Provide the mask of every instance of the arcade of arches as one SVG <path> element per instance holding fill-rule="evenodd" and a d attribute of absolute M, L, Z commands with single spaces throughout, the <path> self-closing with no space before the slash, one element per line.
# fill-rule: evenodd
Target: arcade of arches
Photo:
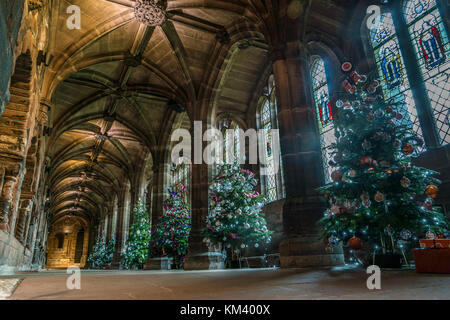
<path fill-rule="evenodd" d="M 108 239 L 115 233 L 117 237 L 113 268 L 120 268 L 119 258 L 132 221 L 131 212 L 138 199 L 144 199 L 153 221 L 163 214 L 162 207 L 167 188 L 176 179 L 183 179 L 189 186 L 192 211 L 192 229 L 185 269 L 209 269 L 210 263 L 200 234 L 208 209 L 208 184 L 214 169 L 205 164 L 174 166 L 170 160 L 172 131 L 181 128 L 192 130 L 194 121 L 203 122 L 203 129 L 230 126 L 244 129 L 270 127 L 280 129 L 282 171 L 261 180 L 260 191 L 269 195 L 271 201 L 264 208 L 270 229 L 274 230 L 272 245 L 266 253 L 279 254 L 281 267 L 321 266 L 343 264 L 342 252 L 326 253 L 323 244 L 317 240 L 318 229 L 316 222 L 323 212 L 324 202 L 314 190 L 328 180 L 322 147 L 329 128 L 322 128 L 315 109 L 323 97 L 333 100 L 333 92 L 340 90 L 343 74 L 340 67 L 344 61 L 351 61 L 362 74 L 377 69 L 379 58 L 366 27 L 367 7 L 381 1 L 327 0 L 167 0 L 167 21 L 156 27 L 145 26 L 135 19 L 132 0 L 13 0 L 0 3 L 0 271 L 39 270 L 77 265 L 84 267 L 95 238 L 101 233 Z M 441 172 L 442 183 L 437 203 L 447 210 L 450 203 L 449 86 L 440 87 L 437 78 L 433 78 L 433 89 L 429 89 L 428 77 L 421 82 L 420 68 L 408 38 L 408 26 L 401 22 L 406 1 L 390 1 L 382 7 L 390 13 L 400 40 L 409 83 L 404 92 L 414 105 L 426 146 L 416 163 Z M 436 8 L 442 34 L 448 30 L 447 1 L 421 1 Z M 81 10 L 81 29 L 68 30 L 66 8 L 76 4 Z M 441 63 L 440 72 L 448 77 L 448 37 L 444 37 L 447 65 Z M 430 98 L 420 90 L 434 90 Z M 258 172 L 257 165 L 248 165 L 251 170 Z"/>

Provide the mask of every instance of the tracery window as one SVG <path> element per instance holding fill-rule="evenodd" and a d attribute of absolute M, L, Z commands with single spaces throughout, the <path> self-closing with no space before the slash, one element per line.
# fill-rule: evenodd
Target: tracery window
<path fill-rule="evenodd" d="M 262 189 L 267 198 L 268 203 L 281 199 L 285 197 L 284 182 L 283 169 L 280 148 L 278 148 L 278 152 L 274 152 L 273 138 L 279 138 L 279 136 L 274 136 L 273 131 L 274 130 L 278 129 L 277 116 L 277 108 L 275 92 L 275 84 L 273 76 L 271 76 L 265 89 L 266 92 L 260 100 L 259 125 L 262 135 L 263 143 L 260 143 L 260 147 L 263 145 L 264 164 L 262 165 L 266 172 L 266 174 L 261 176 Z M 279 139 L 277 142 L 279 147 L 280 144 Z M 276 161 L 278 160 L 278 166 L 277 168 Z"/>
<path fill-rule="evenodd" d="M 311 66 L 311 74 L 313 86 L 313 92 L 320 137 L 324 173 L 326 182 L 331 181 L 331 173 L 332 169 L 329 165 L 332 150 L 329 148 L 336 140 L 334 133 L 333 114 L 329 95 L 328 84 L 324 60 L 319 57 L 315 57 Z"/>
<path fill-rule="evenodd" d="M 449 60 L 450 50 L 450 45 L 448 36 L 446 29 L 435 0 L 416 0 L 414 1 L 405 1 L 404 6 L 404 14 L 411 40 L 415 50 L 417 63 L 423 76 L 428 96 L 432 106 L 434 119 L 439 136 L 441 144 L 446 144 L 450 142 L 449 118 L 450 116 L 450 96 L 449 98 L 450 86 L 449 80 L 450 72 L 450 64 Z"/>
<path fill-rule="evenodd" d="M 381 16 L 381 21 L 379 25 L 369 31 L 370 39 L 376 62 L 385 100 L 403 103 L 399 110 L 404 116 L 400 123 L 412 127 L 418 135 L 428 137 L 427 145 L 434 147 L 450 143 L 450 86 L 449 82 L 450 68 L 449 56 L 450 52 L 450 45 L 448 35 L 448 23 L 441 17 L 441 10 L 449 5 L 445 1 L 435 0 L 409 0 L 401 2 L 389 2 Z M 398 36 L 399 32 L 403 35 L 399 40 Z M 418 147 L 419 152 L 423 151 L 423 148 Z"/>
<path fill-rule="evenodd" d="M 370 38 L 374 53 L 385 101 L 390 101 L 394 103 L 403 103 L 397 107 L 397 111 L 404 115 L 400 123 L 409 125 L 420 137 L 422 134 L 412 93 L 408 79 L 402 54 L 391 14 L 386 12 L 381 15 L 381 20 L 379 26 L 370 31 Z"/>

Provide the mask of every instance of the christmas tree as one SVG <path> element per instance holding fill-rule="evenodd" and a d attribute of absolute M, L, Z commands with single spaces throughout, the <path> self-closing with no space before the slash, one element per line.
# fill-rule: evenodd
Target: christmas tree
<path fill-rule="evenodd" d="M 165 255 L 174 259 L 174 263 L 178 268 L 182 268 L 184 258 L 187 252 L 189 236 L 191 228 L 191 223 L 190 210 L 186 200 L 187 193 L 186 186 L 177 183 L 173 188 L 168 190 L 170 197 L 163 203 L 165 213 L 159 220 L 156 226 L 153 230 L 150 245 L 150 255 L 153 257 L 159 257 Z"/>
<path fill-rule="evenodd" d="M 105 268 L 106 266 L 110 266 L 112 262 L 115 249 L 115 236 L 113 236 L 107 244 L 103 237 L 98 237 L 93 247 L 92 251 L 88 257 L 87 262 L 90 267 L 95 269 L 100 268 Z"/>
<path fill-rule="evenodd" d="M 433 198 L 437 195 L 439 180 L 433 177 L 438 173 L 431 170 L 414 166 L 412 160 L 420 151 L 424 144 L 423 140 L 415 134 L 407 114 L 403 111 L 404 103 L 386 102 L 381 94 L 380 82 L 351 70 L 351 63 L 345 63 L 342 68 L 350 70 L 348 78 L 343 82 L 344 92 L 340 93 L 336 105 L 335 129 L 336 143 L 331 144 L 332 160 L 328 163 L 334 170 L 331 175 L 333 181 L 320 189 L 330 204 L 321 221 L 324 227 L 324 237 L 329 245 L 326 250 L 331 251 L 333 246 L 341 241 L 348 242 L 350 248 L 357 250 L 361 248 L 363 242 L 367 242 L 374 250 L 382 248 L 383 253 L 403 253 L 401 242 L 411 241 L 415 235 L 419 236 L 427 233 L 427 237 L 434 237 L 443 232 L 447 224 L 444 215 L 433 207 Z"/>
<path fill-rule="evenodd" d="M 268 244 L 271 240 L 271 231 L 269 231 L 262 211 L 265 201 L 264 197 L 254 190 L 258 183 L 251 171 L 240 168 L 239 164 L 225 164 L 218 167 L 218 173 L 214 178 L 210 186 L 210 197 L 209 213 L 207 217 L 207 226 L 203 231 L 204 241 L 209 245 L 221 244 L 223 247 L 231 249 L 233 253 L 245 248 L 254 247 L 258 248 L 262 244 Z"/>
<path fill-rule="evenodd" d="M 134 207 L 133 214 L 133 223 L 129 230 L 129 234 L 121 260 L 123 266 L 127 269 L 134 267 L 140 268 L 144 264 L 148 257 L 149 244 L 151 232 L 150 229 L 149 216 L 146 210 L 145 204 L 140 200 L 139 203 Z"/>

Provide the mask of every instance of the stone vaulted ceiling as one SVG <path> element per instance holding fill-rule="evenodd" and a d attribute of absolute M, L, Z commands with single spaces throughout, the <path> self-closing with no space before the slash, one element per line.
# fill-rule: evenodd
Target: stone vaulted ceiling
<path fill-rule="evenodd" d="M 277 22 L 270 18 L 278 4 L 277 0 L 167 0 L 168 20 L 159 27 L 148 27 L 135 20 L 132 0 L 54 0 L 51 8 L 52 16 L 49 33 L 50 43 L 48 53 L 54 57 L 46 71 L 43 84 L 43 101 L 51 106 L 50 119 L 52 128 L 47 153 L 50 166 L 50 182 L 51 210 L 54 220 L 68 214 L 75 214 L 92 221 L 104 214 L 107 206 L 129 185 L 133 189 L 142 184 L 141 179 L 152 169 L 145 166 L 165 162 L 170 132 L 181 123 L 186 127 L 186 120 L 180 122 L 180 113 L 185 112 L 184 119 L 199 119 L 214 122 L 215 117 L 230 116 L 246 124 L 255 112 L 257 97 L 262 91 L 266 79 L 270 73 L 269 44 L 273 38 L 287 39 Z M 336 16 L 344 20 L 342 10 L 329 0 L 297 2 L 304 6 L 304 31 L 318 30 L 322 27 L 337 31 Z M 65 26 L 69 15 L 66 10 L 72 4 L 81 8 L 81 29 L 70 30 Z M 323 16 L 323 12 L 331 13 L 331 17 Z"/>
<path fill-rule="evenodd" d="M 72 0 L 57 2 L 53 9 L 54 22 L 51 27 L 51 54 L 55 57 L 47 70 L 44 91 L 52 107 L 50 116 L 53 128 L 48 153 L 51 165 L 50 193 L 54 220 L 66 214 L 79 215 L 91 221 L 97 215 L 101 215 L 106 204 L 111 202 L 121 191 L 125 183 L 134 181 L 147 169 L 143 168 L 149 155 L 156 161 L 164 160 L 163 150 L 178 113 L 185 110 L 192 115 L 193 103 L 206 86 L 216 86 L 217 79 L 211 78 L 212 66 L 217 63 L 211 55 L 221 46 L 228 46 L 233 35 L 233 27 L 244 21 L 254 21 L 255 17 L 245 0 L 168 0 L 169 19 L 160 27 L 147 27 L 134 19 L 133 1 L 123 0 Z M 254 89 L 267 64 L 267 46 L 259 33 L 255 32 L 243 45 L 234 47 L 218 58 L 233 61 L 219 74 L 224 76 L 219 81 L 224 90 L 216 97 L 219 110 L 223 109 L 244 114 L 251 98 L 250 92 Z M 81 8 L 81 30 L 70 30 L 66 29 L 67 7 L 74 4 Z"/>

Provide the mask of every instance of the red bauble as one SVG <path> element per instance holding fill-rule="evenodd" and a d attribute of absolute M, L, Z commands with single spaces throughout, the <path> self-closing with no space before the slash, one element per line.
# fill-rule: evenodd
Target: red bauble
<path fill-rule="evenodd" d="M 410 144 L 407 143 L 402 146 L 402 153 L 406 155 L 411 155 L 413 153 L 414 149 L 414 147 Z"/>
<path fill-rule="evenodd" d="M 331 175 L 332 180 L 335 182 L 339 181 L 341 180 L 343 175 L 341 171 L 337 170 L 338 171 L 334 171 Z"/>
<path fill-rule="evenodd" d="M 362 248 L 362 244 L 361 239 L 360 239 L 356 237 L 352 237 L 349 241 L 348 244 L 351 249 L 356 250 L 360 250 Z"/>
<path fill-rule="evenodd" d="M 367 156 L 365 156 L 361 158 L 360 161 L 363 164 L 371 164 L 372 162 L 372 161 L 371 157 Z"/>

